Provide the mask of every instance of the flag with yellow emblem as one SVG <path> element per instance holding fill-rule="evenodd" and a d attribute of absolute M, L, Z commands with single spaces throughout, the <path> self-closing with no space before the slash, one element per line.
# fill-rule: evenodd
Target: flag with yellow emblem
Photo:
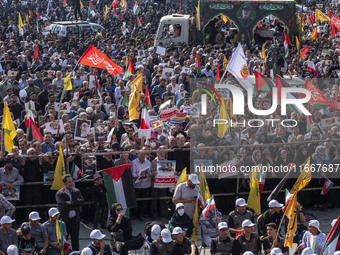
<path fill-rule="evenodd" d="M 315 12 L 315 20 L 318 21 L 318 20 L 323 21 L 330 21 L 330 17 L 329 17 L 318 9 L 316 9 Z"/>
<path fill-rule="evenodd" d="M 62 148 L 62 146 L 60 146 L 59 149 L 59 154 L 58 158 L 57 163 L 54 174 L 54 179 L 51 188 L 51 190 L 59 190 L 64 187 L 62 180 L 62 176 L 65 175 L 65 166 L 63 153 Z"/>
<path fill-rule="evenodd" d="M 131 121 L 137 119 L 139 119 L 141 111 L 140 103 L 141 95 L 143 91 L 142 90 L 143 77 L 143 73 L 139 74 L 138 74 L 136 78 L 132 81 L 130 85 L 131 91 L 129 98 L 129 107 L 128 105 L 129 119 Z"/>
<path fill-rule="evenodd" d="M 260 215 L 261 214 L 260 195 L 259 184 L 257 176 L 257 168 L 254 168 L 249 175 L 250 181 L 250 190 L 247 201 L 248 207 L 254 210 L 256 214 Z"/>
<path fill-rule="evenodd" d="M 63 82 L 64 88 L 63 90 L 65 91 L 72 90 L 72 84 L 71 77 L 71 73 L 65 77 Z"/>
<path fill-rule="evenodd" d="M 220 107 L 220 114 L 219 119 L 225 120 L 225 122 L 223 123 L 219 123 L 218 126 L 218 136 L 219 138 L 224 137 L 225 134 L 229 127 L 230 118 L 229 117 L 228 113 L 226 109 L 226 106 L 224 98 L 221 98 L 222 102 L 222 105 Z"/>

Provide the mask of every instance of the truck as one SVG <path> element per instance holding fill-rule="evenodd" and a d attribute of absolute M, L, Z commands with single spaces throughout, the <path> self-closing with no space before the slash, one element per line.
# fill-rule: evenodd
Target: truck
<path fill-rule="evenodd" d="M 194 43 L 201 43 L 205 44 L 209 43 L 209 33 L 216 33 L 211 28 L 212 22 L 216 22 L 221 15 L 225 16 L 229 20 L 237 27 L 238 41 L 244 43 L 251 43 L 254 39 L 254 32 L 260 22 L 267 17 L 271 15 L 276 18 L 285 26 L 290 37 L 291 37 L 294 29 L 295 5 L 295 0 L 275 0 L 263 1 L 251 0 L 245 1 L 241 0 L 235 1 L 225 0 L 227 1 L 219 0 L 214 1 L 208 0 L 200 0 L 197 7 L 198 13 L 193 17 L 183 14 L 177 14 L 167 15 L 161 18 L 154 42 L 155 46 L 161 45 L 165 47 L 172 43 L 183 43 L 187 44 Z M 196 22 L 198 18 L 200 22 Z"/>

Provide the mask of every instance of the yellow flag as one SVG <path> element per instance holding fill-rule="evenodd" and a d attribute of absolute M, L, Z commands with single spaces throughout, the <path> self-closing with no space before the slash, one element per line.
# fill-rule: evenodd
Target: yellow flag
<path fill-rule="evenodd" d="M 296 193 L 304 188 L 310 181 L 312 176 L 310 168 L 310 157 L 306 160 L 304 168 L 297 180 L 290 192 L 292 194 Z"/>
<path fill-rule="evenodd" d="M 220 114 L 219 119 L 221 119 L 225 122 L 224 123 L 218 124 L 218 137 L 222 138 L 228 129 L 230 125 L 229 123 L 230 121 L 228 114 L 226 110 L 226 106 L 225 103 L 224 98 L 221 98 L 222 102 L 222 104 L 220 108 Z"/>
<path fill-rule="evenodd" d="M 129 114 L 129 120 L 131 121 L 139 118 L 141 110 L 140 105 L 140 101 L 142 92 L 143 74 L 141 73 L 132 81 L 130 85 L 131 91 L 129 98 L 129 104 L 128 108 Z"/>
<path fill-rule="evenodd" d="M 266 55 L 265 51 L 264 44 L 262 46 L 261 57 L 265 62 L 266 60 Z"/>
<path fill-rule="evenodd" d="M 56 234 L 59 245 L 61 240 L 61 235 L 59 223 L 59 220 L 57 220 L 56 223 Z"/>
<path fill-rule="evenodd" d="M 182 172 L 178 179 L 176 184 L 175 189 L 176 191 L 176 189 L 179 184 L 187 181 L 187 170 L 185 167 L 182 171 Z"/>
<path fill-rule="evenodd" d="M 105 20 L 107 17 L 108 12 L 109 14 L 109 9 L 107 5 L 105 5 L 104 18 Z"/>
<path fill-rule="evenodd" d="M 221 16 L 221 17 L 225 24 L 226 22 L 227 24 L 228 18 L 226 16 L 222 15 Z"/>
<path fill-rule="evenodd" d="M 27 13 L 26 18 L 26 23 L 29 24 L 29 15 Z"/>
<path fill-rule="evenodd" d="M 285 211 L 285 215 L 287 216 L 289 220 L 286 236 L 284 245 L 285 247 L 289 247 L 291 248 L 293 244 L 294 233 L 296 232 L 297 228 L 297 211 L 296 207 L 297 199 L 297 191 L 293 196 L 287 207 Z"/>
<path fill-rule="evenodd" d="M 317 37 L 318 33 L 317 32 L 317 28 L 315 27 L 313 31 L 311 36 L 311 40 L 315 40 Z"/>
<path fill-rule="evenodd" d="M 298 51 L 300 48 L 298 37 L 296 36 L 295 40 L 296 38 L 296 45 Z"/>
<path fill-rule="evenodd" d="M 327 15 L 323 13 L 318 9 L 316 9 L 315 12 L 315 20 L 318 21 L 318 20 L 325 21 L 330 21 L 330 19 Z"/>
<path fill-rule="evenodd" d="M 121 0 L 121 3 L 120 4 L 123 9 L 125 5 L 125 0 Z"/>
<path fill-rule="evenodd" d="M 4 111 L 3 115 L 2 126 L 4 134 L 4 142 L 5 150 L 10 153 L 11 153 L 14 146 L 13 141 L 17 134 L 14 125 L 9 109 L 7 102 L 5 101 Z"/>
<path fill-rule="evenodd" d="M 201 25 L 200 22 L 200 0 L 198 0 L 198 6 L 194 8 L 196 8 L 196 26 L 197 30 L 201 30 L 200 25 Z"/>
<path fill-rule="evenodd" d="M 249 208 L 253 209 L 254 210 L 256 214 L 260 215 L 261 213 L 260 196 L 259 185 L 257 177 L 257 173 L 256 170 L 252 170 L 249 177 L 250 177 L 250 190 L 247 202 Z"/>
<path fill-rule="evenodd" d="M 195 209 L 193 217 L 193 223 L 194 227 L 192 235 L 192 239 L 194 240 L 195 244 L 197 244 L 197 240 L 198 224 L 199 217 L 198 210 L 198 202 L 196 202 Z"/>
<path fill-rule="evenodd" d="M 228 64 L 228 61 L 226 57 L 225 56 L 224 54 L 223 63 L 223 69 L 224 71 L 227 66 Z"/>
<path fill-rule="evenodd" d="M 201 193 L 202 196 L 204 201 L 203 200 L 204 204 L 207 200 L 211 198 L 210 190 L 209 189 L 204 172 L 201 170 L 199 174 L 199 179 L 200 183 L 199 185 Z"/>
<path fill-rule="evenodd" d="M 84 6 L 81 0 L 80 1 L 80 8 L 83 9 L 84 7 Z"/>
<path fill-rule="evenodd" d="M 23 28 L 24 24 L 23 24 L 20 12 L 18 12 L 18 22 L 19 32 L 22 33 L 23 33 Z"/>
<path fill-rule="evenodd" d="M 71 73 L 65 77 L 63 83 L 64 87 L 64 91 L 72 90 L 71 74 Z"/>
<path fill-rule="evenodd" d="M 58 158 L 57 163 L 54 174 L 54 179 L 51 188 L 51 190 L 59 190 L 64 187 L 62 180 L 62 176 L 65 175 L 65 167 L 63 154 L 62 147 L 61 145 L 59 148 L 59 154 Z"/>

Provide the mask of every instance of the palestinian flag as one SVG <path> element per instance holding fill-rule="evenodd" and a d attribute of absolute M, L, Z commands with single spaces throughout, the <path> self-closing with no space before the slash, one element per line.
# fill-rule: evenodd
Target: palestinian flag
<path fill-rule="evenodd" d="M 291 43 L 288 33 L 287 34 L 284 30 L 284 42 L 285 54 L 285 58 L 287 58 L 289 54 L 289 49 L 288 47 Z"/>
<path fill-rule="evenodd" d="M 122 205 L 123 209 L 128 208 L 132 208 L 137 207 L 135 192 L 130 192 L 134 190 L 134 183 L 132 175 L 130 168 L 130 164 L 125 164 L 127 165 L 122 165 L 103 170 L 103 176 L 104 184 L 107 190 L 107 200 L 110 209 L 113 203 L 119 203 Z"/>
<path fill-rule="evenodd" d="M 92 1 L 93 0 L 90 0 L 88 10 L 88 15 L 89 17 L 94 8 Z"/>
<path fill-rule="evenodd" d="M 291 194 L 286 188 L 285 193 L 285 204 L 283 208 L 282 209 L 283 213 L 290 202 L 294 194 Z"/>
<path fill-rule="evenodd" d="M 304 58 L 306 58 L 306 55 L 305 55 L 308 50 L 309 52 L 309 46 L 306 46 L 305 48 L 301 50 L 301 56 Z"/>
<path fill-rule="evenodd" d="M 332 28 L 331 33 L 331 38 L 334 38 L 337 34 L 337 30 L 335 25 L 334 24 L 330 27 Z"/>
<path fill-rule="evenodd" d="M 140 27 L 142 26 L 142 24 L 138 15 L 137 16 L 137 26 Z"/>
<path fill-rule="evenodd" d="M 62 5 L 63 3 L 63 7 L 67 7 L 67 5 L 66 0 L 63 0 Z"/>
<path fill-rule="evenodd" d="M 151 131 L 151 137 L 157 138 L 156 137 L 151 120 L 147 109 L 143 107 L 141 115 L 141 120 L 140 129 L 150 129 Z"/>
<path fill-rule="evenodd" d="M 255 72 L 255 76 L 256 88 L 256 92 L 261 91 L 270 91 L 273 86 L 272 81 L 268 78 L 262 75 L 256 71 Z"/>
<path fill-rule="evenodd" d="M 70 172 L 71 176 L 72 176 L 73 180 L 78 180 L 80 179 L 80 175 L 82 172 L 82 171 L 73 161 L 72 166 L 72 168 Z"/>
<path fill-rule="evenodd" d="M 129 58 L 127 69 L 124 75 L 123 80 L 126 80 L 130 75 L 134 74 L 134 70 L 133 65 L 131 58 Z"/>
<path fill-rule="evenodd" d="M 43 137 L 35 123 L 31 117 L 29 117 L 26 121 L 26 125 L 27 141 L 38 140 L 43 141 Z"/>
<path fill-rule="evenodd" d="M 38 11 L 37 14 L 37 19 L 40 20 L 41 20 L 41 17 Z"/>
<path fill-rule="evenodd" d="M 327 178 L 326 178 L 324 182 L 324 183 L 323 187 L 321 191 L 321 195 L 326 195 L 333 186 L 333 182 L 331 181 Z"/>
<path fill-rule="evenodd" d="M 206 218 L 210 210 L 214 210 L 216 208 L 215 205 L 214 197 L 212 195 L 208 202 L 202 213 L 204 219 L 205 218 Z"/>
<path fill-rule="evenodd" d="M 140 12 L 140 7 L 138 5 L 137 1 L 135 1 L 135 6 L 134 4 L 133 11 L 134 15 L 138 15 Z"/>
<path fill-rule="evenodd" d="M 334 225 L 331 229 L 328 235 L 327 234 L 326 242 L 324 247 L 327 248 L 333 241 L 338 239 L 340 232 L 340 217 L 339 215 Z"/>
<path fill-rule="evenodd" d="M 201 64 L 200 59 L 198 54 L 196 52 L 196 66 L 198 74 L 202 73 L 201 72 Z"/>

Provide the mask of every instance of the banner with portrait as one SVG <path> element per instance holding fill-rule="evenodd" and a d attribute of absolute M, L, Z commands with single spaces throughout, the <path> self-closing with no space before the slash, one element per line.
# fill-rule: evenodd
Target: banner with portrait
<path fill-rule="evenodd" d="M 86 175 L 93 175 L 95 174 L 97 169 L 97 165 L 96 156 L 85 156 L 83 157 L 82 158 L 82 172 Z"/>
<path fill-rule="evenodd" d="M 154 187 L 157 188 L 174 188 L 176 184 L 176 178 L 175 174 L 176 164 L 176 160 L 168 160 L 166 161 L 158 161 L 157 164 L 157 175 L 155 176 Z"/>
<path fill-rule="evenodd" d="M 87 134 L 90 132 L 91 128 L 91 122 L 92 121 L 88 120 L 77 119 L 76 125 L 75 126 L 75 130 L 74 139 L 77 140 L 83 141 L 87 142 Z"/>
<path fill-rule="evenodd" d="M 8 186 L 2 186 L 1 193 L 6 199 L 7 200 L 19 200 L 20 198 L 20 186 L 6 187 Z"/>
<path fill-rule="evenodd" d="M 97 123 L 94 125 L 95 129 L 95 139 L 96 141 L 103 140 L 107 140 L 107 139 L 109 132 L 109 127 L 107 123 Z"/>

